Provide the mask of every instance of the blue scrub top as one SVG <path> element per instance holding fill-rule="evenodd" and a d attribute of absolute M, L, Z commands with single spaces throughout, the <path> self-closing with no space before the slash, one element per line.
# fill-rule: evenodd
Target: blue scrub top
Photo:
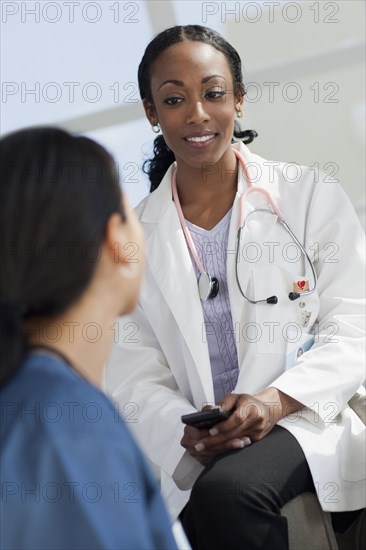
<path fill-rule="evenodd" d="M 62 550 L 113 550 L 176 549 L 168 517 L 156 483 L 142 455 L 116 409 L 103 393 L 82 378 L 64 362 L 53 356 L 38 352 L 28 356 L 17 373 L 1 390 L 1 469 L 0 538 L 2 550 Z M 132 413 L 131 420 L 138 421 L 138 406 L 130 403 Z"/>

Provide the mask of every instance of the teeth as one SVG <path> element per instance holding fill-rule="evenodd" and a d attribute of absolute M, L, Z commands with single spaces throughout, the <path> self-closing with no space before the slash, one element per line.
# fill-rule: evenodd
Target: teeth
<path fill-rule="evenodd" d="M 208 135 L 200 137 L 189 137 L 191 138 L 186 137 L 187 141 L 197 142 L 205 142 L 213 138 L 214 136 L 214 134 L 210 134 L 212 135 Z"/>

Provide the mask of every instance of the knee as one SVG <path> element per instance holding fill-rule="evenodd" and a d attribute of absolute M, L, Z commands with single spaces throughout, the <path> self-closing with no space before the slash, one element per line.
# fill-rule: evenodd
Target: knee
<path fill-rule="evenodd" d="M 202 507 L 209 508 L 213 511 L 218 510 L 236 508 L 239 504 L 241 509 L 245 508 L 270 509 L 272 510 L 280 508 L 278 496 L 275 483 L 268 482 L 261 480 L 250 478 L 243 472 L 239 479 L 229 470 L 227 471 L 214 471 L 208 472 L 200 477 L 195 484 L 192 490 L 190 503 L 199 509 Z"/>
<path fill-rule="evenodd" d="M 198 506 L 204 505 L 206 507 L 214 508 L 218 506 L 222 507 L 223 504 L 228 504 L 232 501 L 234 496 L 238 493 L 237 480 L 231 475 L 230 471 L 225 472 L 207 471 L 195 483 L 192 490 L 190 501 Z"/>

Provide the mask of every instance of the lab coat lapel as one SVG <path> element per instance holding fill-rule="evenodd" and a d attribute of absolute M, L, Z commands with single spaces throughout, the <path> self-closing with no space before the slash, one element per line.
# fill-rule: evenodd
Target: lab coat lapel
<path fill-rule="evenodd" d="M 243 324 L 248 316 L 248 304 L 241 295 L 236 279 L 236 251 L 238 244 L 237 240 L 240 214 L 240 196 L 246 187 L 243 173 L 239 165 L 239 172 L 237 192 L 234 201 L 229 231 L 227 253 L 227 280 L 233 327 L 234 332 L 236 339 L 237 345 L 239 368 L 242 363 L 245 352 L 244 341 L 242 335 Z M 251 271 L 241 258 L 241 250 L 239 250 L 238 265 L 238 275 L 241 285 L 245 293 L 248 288 L 251 276 Z M 233 146 L 238 149 L 243 153 L 246 163 L 248 150 L 244 151 L 238 145 Z"/>
<path fill-rule="evenodd" d="M 229 231 L 227 251 L 227 274 L 228 290 L 231 309 L 232 318 L 234 333 L 236 334 L 239 329 L 245 304 L 244 300 L 239 290 L 236 280 L 236 274 L 235 270 L 236 262 L 236 258 L 237 238 L 239 221 L 240 205 L 240 200 L 241 190 L 238 189 L 234 201 Z M 238 272 L 243 289 L 246 288 L 249 280 L 250 274 L 249 270 L 242 269 L 243 262 L 239 261 L 238 268 Z"/>
<path fill-rule="evenodd" d="M 228 288 L 234 331 L 238 345 L 238 354 L 239 366 L 242 365 L 247 348 L 247 343 L 243 337 L 242 332 L 245 324 L 253 320 L 255 307 L 244 299 L 240 292 L 236 279 L 236 251 L 240 212 L 240 196 L 247 187 L 242 170 L 240 168 L 239 173 L 237 193 L 234 201 L 229 233 L 227 253 L 227 274 Z M 266 176 L 267 172 L 262 160 L 257 155 L 253 155 L 246 146 L 241 143 L 233 146 L 242 153 L 250 177 L 253 185 L 267 189 L 276 202 L 277 195 L 273 190 L 276 186 L 269 187 L 269 180 Z M 244 230 L 242 235 L 238 257 L 238 275 L 242 289 L 247 296 L 253 296 L 252 273 L 256 264 L 246 261 L 251 248 L 244 248 L 251 245 L 252 237 Z M 270 216 L 261 228 L 261 242 L 265 241 L 275 228 L 276 216 Z M 263 195 L 253 193 L 245 206 L 246 215 L 254 209 L 250 202 L 257 203 L 264 200 Z M 277 182 L 276 176 L 273 183 Z M 254 246 L 258 245 L 254 241 Z"/>
<path fill-rule="evenodd" d="M 198 293 L 197 281 L 188 249 L 171 193 L 171 182 L 172 166 L 161 182 L 159 187 L 151 197 L 147 207 L 140 218 L 145 225 L 153 222 L 154 226 L 147 239 L 146 246 L 147 263 L 175 319 L 192 356 L 192 363 L 186 365 L 188 376 L 191 368 L 197 370 L 202 383 L 203 392 L 202 401 L 214 402 L 214 398 L 211 369 L 207 345 L 203 343 L 202 332 L 204 325 L 202 308 Z M 197 378 L 195 372 L 194 381 Z"/>

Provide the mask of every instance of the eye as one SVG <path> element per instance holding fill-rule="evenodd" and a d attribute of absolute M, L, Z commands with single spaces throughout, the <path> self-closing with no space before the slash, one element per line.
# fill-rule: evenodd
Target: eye
<path fill-rule="evenodd" d="M 227 93 L 223 90 L 212 90 L 205 93 L 205 97 L 206 99 L 215 100 L 219 100 L 223 98 L 226 94 Z"/>
<path fill-rule="evenodd" d="M 184 100 L 183 99 L 179 97 L 169 97 L 165 99 L 164 98 L 163 103 L 164 103 L 170 106 L 174 106 L 180 103 Z"/>

